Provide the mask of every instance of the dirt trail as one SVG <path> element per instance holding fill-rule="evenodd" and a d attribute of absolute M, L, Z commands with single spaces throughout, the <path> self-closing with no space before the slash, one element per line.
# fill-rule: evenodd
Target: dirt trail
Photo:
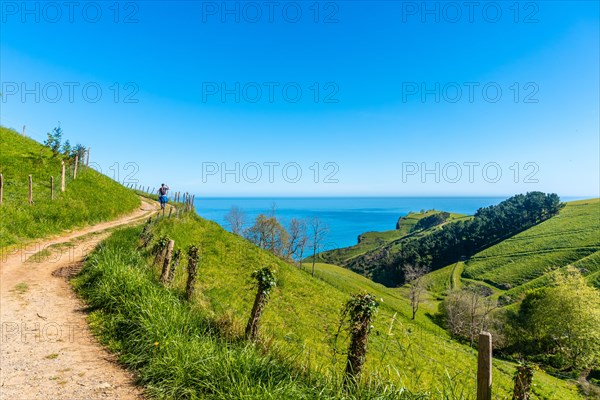
<path fill-rule="evenodd" d="M 116 364 L 113 357 L 92 337 L 87 324 L 83 304 L 74 294 L 66 277 L 80 266 L 83 259 L 107 234 L 106 229 L 126 224 L 148 217 L 157 209 L 156 204 L 143 199 L 140 208 L 131 214 L 110 222 L 103 223 L 57 237 L 39 241 L 0 257 L 0 320 L 1 324 L 0 353 L 0 399 L 142 399 L 141 390 L 133 384 L 132 376 Z M 31 257 L 43 249 L 47 258 Z"/>

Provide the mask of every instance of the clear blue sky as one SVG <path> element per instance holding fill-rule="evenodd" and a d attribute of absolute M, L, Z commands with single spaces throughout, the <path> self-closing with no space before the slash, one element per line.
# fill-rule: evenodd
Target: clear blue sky
<path fill-rule="evenodd" d="M 165 181 L 175 188 L 208 196 L 405 195 L 506 195 L 533 190 L 555 192 L 563 196 L 598 196 L 600 191 L 599 62 L 599 6 L 597 1 L 481 2 L 468 6 L 461 2 L 344 1 L 330 2 L 226 2 L 185 1 L 101 2 L 57 3 L 2 1 L 0 76 L 2 87 L 0 124 L 20 130 L 26 124 L 28 134 L 39 141 L 60 121 L 65 137 L 91 147 L 92 162 L 112 177 L 119 162 L 120 181 L 128 177 L 153 186 Z M 98 88 L 103 96 L 94 103 Z M 222 175 L 223 166 L 233 172 Z"/>

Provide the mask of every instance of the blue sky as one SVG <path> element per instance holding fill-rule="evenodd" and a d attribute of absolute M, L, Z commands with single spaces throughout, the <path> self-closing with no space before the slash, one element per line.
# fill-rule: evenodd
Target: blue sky
<path fill-rule="evenodd" d="M 206 196 L 463 195 L 505 195 L 534 190 L 554 192 L 564 196 L 600 196 L 599 6 L 597 1 L 481 2 L 408 2 L 404 1 L 268 2 L 202 2 L 198 1 L 80 2 L 69 7 L 63 2 L 6 2 L 2 3 L 0 70 L 3 97 L 0 101 L 0 124 L 20 130 L 26 124 L 28 134 L 39 141 L 60 121 L 65 137 L 91 147 L 93 166 L 112 176 L 153 186 L 165 181 L 175 188 Z"/>

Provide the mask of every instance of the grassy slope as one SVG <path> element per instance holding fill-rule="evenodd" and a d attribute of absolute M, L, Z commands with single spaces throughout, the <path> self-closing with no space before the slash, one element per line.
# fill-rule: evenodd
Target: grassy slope
<path fill-rule="evenodd" d="M 330 342 L 337 327 L 341 307 L 353 291 L 365 289 L 383 299 L 380 311 L 374 322 L 374 329 L 370 339 L 366 374 L 391 380 L 414 391 L 428 391 L 433 398 L 472 398 L 475 391 L 476 356 L 472 349 L 454 342 L 421 311 L 416 321 L 409 320 L 409 305 L 402 290 L 385 288 L 346 269 L 324 264 L 317 265 L 317 278 L 313 278 L 306 272 L 297 269 L 256 248 L 243 239 L 227 232 L 217 225 L 194 216 L 187 216 L 180 220 L 162 220 L 156 228 L 156 236 L 165 234 L 176 241 L 176 247 L 183 248 L 192 243 L 200 244 L 201 258 L 195 303 L 201 313 L 225 324 L 231 331 L 239 333 L 243 328 L 251 308 L 255 292 L 250 276 L 251 272 L 262 265 L 269 265 L 277 270 L 279 284 L 265 310 L 262 332 L 266 342 L 280 354 L 292 359 L 296 368 L 310 368 L 329 376 L 339 373 L 343 367 L 344 355 L 338 355 L 335 364 Z M 536 371 L 536 398 L 555 399 L 578 399 L 574 386 Z M 498 398 L 508 398 L 512 385 L 514 365 L 495 359 L 495 392 Z M 185 285 L 184 268 L 179 268 L 171 291 L 177 298 L 182 295 Z M 119 293 L 119 287 L 106 287 L 101 290 Z M 433 311 L 435 302 L 428 302 L 423 309 Z M 347 344 L 342 340 L 337 346 L 343 351 Z M 159 273 L 156 266 L 153 272 L 155 280 Z M 136 243 L 129 243 L 129 253 Z"/>
<path fill-rule="evenodd" d="M 4 178 L 4 202 L 0 210 L 0 248 L 56 233 L 63 230 L 111 219 L 134 209 L 140 204 L 139 199 L 134 193 L 105 176 L 93 170 L 80 167 L 77 179 L 72 181 L 72 171 L 67 169 L 67 178 L 66 192 L 61 194 L 60 187 L 61 163 L 58 158 L 53 158 L 51 151 L 37 142 L 4 127 L 0 127 L 0 171 Z M 31 173 L 33 180 L 33 206 L 28 205 L 28 177 Z M 54 176 L 55 200 L 50 202 L 50 176 Z"/>
<path fill-rule="evenodd" d="M 319 260 L 336 265 L 346 265 L 357 257 L 378 249 L 385 245 L 398 241 L 406 237 L 417 222 L 422 218 L 439 213 L 441 211 L 433 210 L 429 210 L 425 212 L 411 212 L 398 220 L 398 229 L 380 232 L 368 232 L 364 233 L 359 236 L 359 243 L 353 246 L 320 253 Z M 448 221 L 460 219 L 469 217 L 462 214 L 451 213 Z"/>
<path fill-rule="evenodd" d="M 590 275 L 590 281 L 597 280 L 597 273 L 600 269 L 600 198 L 566 203 L 566 207 L 556 216 L 483 251 L 473 256 L 466 264 L 462 277 L 488 283 L 499 289 L 507 289 L 503 294 L 515 299 L 526 290 L 544 285 L 549 281 L 548 272 L 571 265 L 579 267 L 585 275 Z"/>

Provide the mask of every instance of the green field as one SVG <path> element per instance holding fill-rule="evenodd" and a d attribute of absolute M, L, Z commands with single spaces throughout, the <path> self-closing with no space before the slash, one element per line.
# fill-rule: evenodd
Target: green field
<path fill-rule="evenodd" d="M 4 180 L 3 203 L 0 209 L 0 248 L 18 244 L 34 239 L 58 233 L 64 230 L 109 220 L 135 209 L 140 203 L 139 198 L 131 191 L 107 177 L 93 170 L 80 165 L 77 178 L 73 180 L 72 165 L 66 171 L 66 191 L 61 193 L 61 159 L 52 156 L 51 151 L 37 142 L 7 128 L 0 127 L 0 171 Z M 28 203 L 28 178 L 32 174 L 33 186 L 33 206 Z M 50 183 L 50 176 L 54 176 L 54 201 L 51 200 Z"/>
<path fill-rule="evenodd" d="M 594 282 L 594 274 L 600 270 L 600 199 L 568 202 L 558 215 L 485 250 L 475 255 L 467 261 L 462 277 L 487 283 L 504 291 L 504 296 L 508 296 L 514 300 L 527 289 L 542 286 L 548 282 L 547 273 L 571 265 L 577 267 Z"/>
<path fill-rule="evenodd" d="M 201 250 L 196 297 L 186 318 L 173 307 L 180 307 L 185 285 L 185 265 L 177 271 L 173 285 L 165 290 L 157 282 L 159 267 L 146 267 L 153 257 L 138 250 L 140 228 L 130 228 L 117 234 L 95 254 L 85 268 L 76 285 L 96 310 L 92 315 L 95 329 L 103 341 L 120 354 L 121 360 L 138 371 L 142 380 L 158 398 L 170 398 L 177 387 L 185 398 L 283 398 L 353 398 L 339 393 L 339 377 L 344 365 L 347 334 L 338 340 L 335 356 L 332 341 L 339 324 L 340 310 L 352 293 L 366 289 L 380 299 L 380 310 L 375 319 L 369 343 L 365 380 L 371 387 L 390 383 L 394 385 L 365 392 L 360 398 L 402 398 L 388 391 L 400 387 L 432 399 L 472 399 L 475 392 L 476 357 L 474 350 L 453 340 L 427 316 L 436 310 L 437 300 L 428 299 L 414 321 L 410 321 L 410 308 L 403 289 L 386 288 L 346 269 L 326 264 L 317 264 L 315 276 L 282 261 L 212 223 L 189 213 L 181 218 L 160 220 L 153 229 L 155 239 L 163 235 L 175 240 L 176 248 L 184 249 L 194 242 Z M 249 349 L 238 342 L 254 300 L 255 286 L 250 277 L 252 271 L 265 265 L 275 268 L 278 284 L 265 310 L 259 349 Z M 580 399 L 574 383 L 562 381 L 541 372 L 535 372 L 534 399 Z M 510 396 L 515 365 L 501 360 L 494 360 L 494 399 L 504 399 Z M 217 327 L 218 337 L 211 346 L 202 334 L 181 334 L 190 330 L 190 320 Z M 139 299 L 139 293 L 151 293 L 162 300 Z M 286 380 L 278 383 L 280 368 L 289 368 Z M 271 376 L 249 372 L 261 365 Z M 229 358 L 227 376 L 222 376 L 225 361 Z M 154 349 L 152 343 L 165 343 L 166 348 Z M 222 346 L 228 354 L 222 355 L 213 346 Z M 200 368 L 199 376 L 189 376 Z"/>

